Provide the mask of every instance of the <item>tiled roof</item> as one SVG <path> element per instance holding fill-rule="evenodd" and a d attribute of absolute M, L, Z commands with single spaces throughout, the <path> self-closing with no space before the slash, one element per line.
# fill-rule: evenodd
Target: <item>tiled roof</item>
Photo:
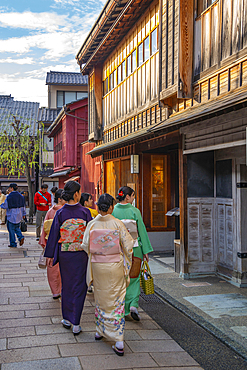
<path fill-rule="evenodd" d="M 5 129 L 10 135 L 13 133 L 13 129 L 10 124 L 10 123 L 14 121 L 13 116 L 14 115 L 24 123 L 26 123 L 29 127 L 29 136 L 36 136 L 38 128 L 38 124 L 37 119 L 38 115 L 39 103 L 19 101 L 15 101 L 13 97 L 4 95 L 0 95 L 0 132 L 3 132 Z"/>
<path fill-rule="evenodd" d="M 66 72 L 61 72 L 51 71 L 47 73 L 46 82 L 47 85 L 72 85 L 70 86 L 77 85 L 87 85 L 88 83 L 88 76 L 84 76 L 80 73 Z"/>
<path fill-rule="evenodd" d="M 39 122 L 48 123 L 52 123 L 54 121 L 58 114 L 61 109 L 61 108 L 54 109 L 48 108 L 47 108 L 41 107 L 43 108 L 39 108 L 38 116 L 38 120 Z"/>

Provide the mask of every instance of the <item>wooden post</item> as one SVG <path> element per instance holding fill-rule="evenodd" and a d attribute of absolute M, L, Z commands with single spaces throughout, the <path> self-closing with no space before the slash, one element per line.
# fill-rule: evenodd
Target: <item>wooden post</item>
<path fill-rule="evenodd" d="M 183 135 L 180 136 L 178 155 L 179 161 L 179 195 L 180 217 L 180 275 L 185 276 L 183 275 L 188 273 L 188 239 L 187 234 L 188 236 L 187 227 L 188 227 L 187 222 L 187 157 L 183 155 Z"/>

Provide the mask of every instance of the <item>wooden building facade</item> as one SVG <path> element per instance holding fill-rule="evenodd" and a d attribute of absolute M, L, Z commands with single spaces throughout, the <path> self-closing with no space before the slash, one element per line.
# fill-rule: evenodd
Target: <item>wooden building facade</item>
<path fill-rule="evenodd" d="M 245 204 L 247 179 L 245 146 L 246 142 L 247 68 L 246 45 L 247 41 L 246 24 L 247 0 L 169 0 L 151 1 L 143 0 L 131 1 L 121 0 L 117 2 L 108 0 L 103 10 L 77 55 L 77 60 L 83 74 L 89 74 L 89 139 L 97 144 L 90 152 L 93 157 L 102 155 L 104 163 L 103 180 L 104 190 L 115 196 L 119 187 L 128 184 L 136 189 L 136 205 L 140 209 L 152 243 L 155 250 L 164 252 L 173 249 L 174 237 L 181 239 L 176 251 L 176 270 L 184 278 L 218 273 L 238 286 L 247 286 L 247 262 L 243 257 L 246 250 Z M 168 217 L 165 213 L 175 207 L 180 207 L 180 218 Z M 139 158 L 139 170 L 134 165 L 134 161 Z"/>

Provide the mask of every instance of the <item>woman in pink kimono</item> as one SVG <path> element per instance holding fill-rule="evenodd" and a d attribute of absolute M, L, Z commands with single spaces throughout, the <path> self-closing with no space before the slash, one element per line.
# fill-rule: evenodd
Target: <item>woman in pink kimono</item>
<path fill-rule="evenodd" d="M 49 234 L 52 222 L 54 218 L 56 213 L 66 202 L 61 196 L 63 189 L 59 189 L 55 192 L 54 201 L 54 205 L 48 211 L 44 220 L 43 228 L 39 242 L 43 249 L 45 248 Z M 47 258 L 47 276 L 49 285 L 53 295 L 53 299 L 58 299 L 61 295 L 61 279 L 59 267 L 59 263 L 53 266 L 53 258 Z"/>
<path fill-rule="evenodd" d="M 99 211 L 99 215 L 94 219 L 88 223 L 84 236 L 82 246 L 89 256 L 89 261 L 87 275 L 87 285 L 93 281 L 94 287 L 95 307 L 96 329 L 95 340 L 100 340 L 104 337 L 109 339 L 115 342 L 113 349 L 117 355 L 123 356 L 124 352 L 124 342 L 125 314 L 124 309 L 126 289 L 128 281 L 128 277 L 131 266 L 134 241 L 122 222 L 111 215 L 114 207 L 115 200 L 110 194 L 104 194 L 100 196 L 97 204 Z"/>

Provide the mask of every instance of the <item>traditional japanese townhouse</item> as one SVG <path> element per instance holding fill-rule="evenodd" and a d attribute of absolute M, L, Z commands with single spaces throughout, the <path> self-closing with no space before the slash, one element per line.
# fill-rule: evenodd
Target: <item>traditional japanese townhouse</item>
<path fill-rule="evenodd" d="M 85 98 L 80 100 L 66 104 L 61 110 L 48 130 L 48 137 L 53 138 L 54 152 L 54 173 L 49 178 L 59 178 L 59 182 L 58 184 L 60 188 L 64 188 L 64 182 L 69 179 L 76 179 L 80 183 L 81 169 L 81 161 L 80 144 L 88 139 L 88 99 Z"/>
<path fill-rule="evenodd" d="M 245 218 L 247 177 L 245 147 L 246 143 L 245 118 L 247 84 L 246 29 L 247 0 L 198 0 L 120 1 L 108 0 L 96 22 L 76 57 L 82 72 L 89 75 L 89 139 L 96 142 L 96 147 L 90 151 L 91 156 L 104 156 L 104 190 L 115 196 L 119 185 L 129 184 L 137 190 L 137 205 L 141 212 L 155 250 L 166 251 L 173 248 L 174 237 L 180 239 L 176 244 L 176 270 L 184 278 L 218 273 L 238 286 L 247 286 L 247 261 L 243 258 L 247 252 Z M 180 206 L 180 226 L 177 218 L 165 216 L 168 210 Z"/>
<path fill-rule="evenodd" d="M 53 176 L 53 165 L 54 161 L 53 142 L 53 138 L 48 138 L 48 129 L 55 119 L 62 108 L 64 106 L 70 102 L 80 100 L 88 96 L 87 76 L 82 76 L 82 73 L 68 72 L 51 71 L 47 73 L 46 80 L 46 84 L 48 87 L 48 107 L 42 108 L 39 109 L 39 115 L 38 120 L 40 124 L 40 129 L 43 129 L 43 147 L 41 148 L 40 161 L 40 177 L 39 182 L 48 184 L 49 189 L 59 185 L 59 176 Z"/>

